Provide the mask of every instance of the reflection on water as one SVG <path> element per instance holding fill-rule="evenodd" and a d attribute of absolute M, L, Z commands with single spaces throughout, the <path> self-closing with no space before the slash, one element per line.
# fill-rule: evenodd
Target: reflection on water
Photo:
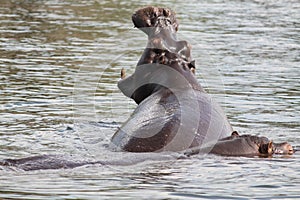
<path fill-rule="evenodd" d="M 299 147 L 300 141 L 299 134 L 300 104 L 299 37 L 300 3 L 296 1 L 191 1 L 187 2 L 173 1 L 86 1 L 82 0 L 66 1 L 2 0 L 0 10 L 1 32 L 0 43 L 0 158 L 19 157 L 37 154 L 70 153 L 104 159 L 111 157 L 123 158 L 105 149 L 109 139 L 119 125 L 126 120 L 135 107 L 134 103 L 122 95 L 116 86 L 122 66 L 126 69 L 128 74 L 132 73 L 146 43 L 146 37 L 139 31 L 133 28 L 130 18 L 132 12 L 138 8 L 150 4 L 170 7 L 176 10 L 180 23 L 179 36 L 189 41 L 193 47 L 193 56 L 196 60 L 197 77 L 204 86 L 222 105 L 235 129 L 245 133 L 265 135 L 279 142 L 285 140 Z M 196 197 L 207 198 L 224 198 L 234 196 L 242 198 L 252 198 L 254 194 L 262 198 L 299 197 L 299 153 L 289 158 L 254 159 L 238 158 L 226 158 L 213 156 L 197 157 L 175 163 L 170 161 L 148 162 L 130 167 L 110 167 L 92 166 L 71 170 L 39 172 L 0 171 L 0 197 L 26 198 L 82 198 L 103 196 L 107 197 L 182 198 Z"/>

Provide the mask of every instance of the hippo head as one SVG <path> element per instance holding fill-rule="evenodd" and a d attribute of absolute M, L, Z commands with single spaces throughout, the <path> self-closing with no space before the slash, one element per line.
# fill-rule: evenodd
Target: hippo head
<path fill-rule="evenodd" d="M 172 27 L 176 32 L 178 29 L 178 24 L 177 20 L 175 16 L 175 12 L 169 9 L 157 7 L 150 6 L 137 10 L 132 16 L 132 20 L 134 24 L 134 26 L 138 28 L 147 34 L 149 34 L 150 29 L 148 28 L 153 27 L 161 27 L 159 28 L 168 27 Z"/>
<path fill-rule="evenodd" d="M 284 143 L 274 143 L 274 153 L 277 154 L 293 154 L 295 151 L 292 146 L 288 143 L 286 142 L 282 142 Z"/>
<path fill-rule="evenodd" d="M 190 53 L 191 46 L 185 41 L 181 41 L 177 40 L 176 33 L 178 29 L 178 23 L 175 16 L 175 13 L 169 9 L 150 6 L 137 10 L 132 16 L 132 20 L 135 26 L 144 32 L 148 35 L 148 43 L 137 65 L 135 73 L 125 79 L 124 70 L 121 74 L 122 80 L 118 81 L 118 86 L 125 96 L 132 98 L 138 104 L 146 98 L 162 88 L 166 89 L 184 89 L 191 88 L 201 90 L 203 90 L 194 76 L 195 65 L 195 61 L 192 61 Z"/>
<path fill-rule="evenodd" d="M 275 143 L 271 141 L 267 142 L 269 143 L 261 143 L 259 147 L 259 152 L 262 154 L 268 155 L 277 154 L 292 154 L 294 153 L 294 149 L 293 148 L 290 144 L 286 142 L 280 143 Z"/>

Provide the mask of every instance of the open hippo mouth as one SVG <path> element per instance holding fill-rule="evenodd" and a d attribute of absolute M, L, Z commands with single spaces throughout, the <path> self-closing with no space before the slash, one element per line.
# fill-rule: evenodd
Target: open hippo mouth
<path fill-rule="evenodd" d="M 134 99 L 136 103 L 139 103 L 157 91 L 163 88 L 181 88 L 190 87 L 201 91 L 203 90 L 193 75 L 195 71 L 195 61 L 192 60 L 190 51 L 192 47 L 185 41 L 181 41 L 177 39 L 176 34 L 178 27 L 178 22 L 176 19 L 175 12 L 169 9 L 150 6 L 148 7 L 137 10 L 132 16 L 133 25 L 148 35 L 148 43 L 138 63 L 134 74 L 128 77 L 122 75 L 122 79 L 118 84 L 119 89 L 128 97 Z M 186 81 L 178 81 L 178 77 L 182 77 Z M 171 73 L 172 70 L 177 72 L 177 74 Z M 185 82 L 186 86 L 181 82 Z"/>

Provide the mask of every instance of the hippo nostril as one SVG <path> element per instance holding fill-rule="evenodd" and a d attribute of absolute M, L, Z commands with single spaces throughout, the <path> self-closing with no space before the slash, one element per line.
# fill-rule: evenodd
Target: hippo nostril
<path fill-rule="evenodd" d="M 294 154 L 295 152 L 295 151 L 291 145 L 287 148 L 289 148 L 288 153 L 289 154 Z"/>

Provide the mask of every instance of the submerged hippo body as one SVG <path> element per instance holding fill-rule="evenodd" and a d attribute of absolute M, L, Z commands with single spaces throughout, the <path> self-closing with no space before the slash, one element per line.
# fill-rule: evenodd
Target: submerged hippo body
<path fill-rule="evenodd" d="M 152 7 L 147 7 L 136 12 L 132 17 L 134 25 L 147 34 L 148 38 L 148 44 L 137 65 L 135 72 L 130 76 L 121 80 L 118 84 L 119 89 L 128 97 L 132 98 L 135 102 L 139 104 L 130 118 L 112 137 L 112 145 L 120 150 L 135 152 L 174 151 L 180 151 L 192 147 L 200 146 L 207 142 L 213 142 L 228 135 L 232 130 L 231 126 L 222 110 L 203 89 L 195 77 L 191 69 L 195 67 L 190 55 L 190 47 L 186 41 L 179 41 L 176 37 L 176 32 L 178 29 L 178 23 L 173 12 L 167 9 Z"/>
<path fill-rule="evenodd" d="M 25 158 L 17 159 L 8 159 L 0 160 L 0 166 L 13 167 L 27 171 L 32 170 L 51 169 L 72 168 L 79 167 L 84 165 L 93 164 L 97 164 L 97 163 L 101 164 L 101 162 L 95 162 L 79 160 L 74 160 L 70 157 L 58 155 L 37 155 L 39 156 L 34 156 Z"/>
<path fill-rule="evenodd" d="M 274 154 L 293 154 L 294 151 L 291 145 L 286 142 L 280 143 L 274 143 L 267 138 L 263 137 L 248 135 L 242 135 L 234 134 L 231 136 L 220 139 L 217 143 L 211 146 L 198 148 L 198 147 L 182 151 L 185 156 L 181 154 L 161 154 L 159 153 L 154 156 L 154 154 L 140 154 L 139 158 L 137 154 L 130 159 L 104 160 L 100 161 L 94 160 L 89 160 L 82 158 L 75 158 L 71 156 L 61 155 L 43 155 L 17 159 L 8 159 L 0 160 L 0 166 L 19 169 L 27 171 L 34 170 L 56 169 L 67 168 L 73 168 L 88 165 L 106 165 L 111 166 L 115 165 L 120 166 L 127 166 L 143 162 L 147 160 L 173 160 L 185 158 L 200 153 L 210 153 L 225 156 L 270 156 Z"/>

